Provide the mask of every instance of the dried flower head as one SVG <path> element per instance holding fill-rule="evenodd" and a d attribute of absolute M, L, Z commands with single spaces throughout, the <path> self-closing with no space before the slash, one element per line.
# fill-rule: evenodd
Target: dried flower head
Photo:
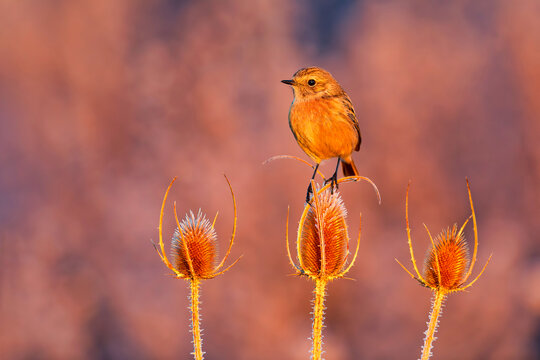
<path fill-rule="evenodd" d="M 314 279 L 323 278 L 328 280 L 344 276 L 349 271 L 355 260 L 358 253 L 358 245 L 351 264 L 346 268 L 347 259 L 349 252 L 349 240 L 346 220 L 347 212 L 340 195 L 337 191 L 332 194 L 328 185 L 316 190 L 310 203 L 305 206 L 298 228 L 297 248 L 299 265 L 295 265 L 290 254 L 287 235 L 287 247 L 291 264 L 298 270 L 298 274 L 308 276 Z M 359 246 L 360 233 L 357 241 Z M 288 227 L 288 214 L 287 216 L 287 229 Z"/>
<path fill-rule="evenodd" d="M 467 179 L 467 185 L 469 198 L 472 214 L 464 223 L 458 232 L 456 224 L 451 229 L 441 232 L 434 241 L 425 223 L 424 226 L 431 242 L 431 247 L 427 254 L 424 265 L 424 276 L 422 276 L 418 270 L 412 247 L 408 215 L 408 196 L 410 184 L 407 189 L 406 200 L 406 220 L 408 240 L 412 263 L 417 276 L 415 276 L 403 266 L 400 262 L 396 260 L 404 269 L 410 275 L 423 285 L 437 291 L 445 293 L 456 291 L 462 291 L 473 285 L 482 274 L 490 260 L 491 255 L 481 271 L 473 281 L 465 285 L 471 274 L 476 260 L 478 243 L 477 224 L 469 184 Z M 463 236 L 463 232 L 468 222 L 472 217 L 473 223 L 475 242 L 472 260 L 470 261 L 466 242 Z"/>
<path fill-rule="evenodd" d="M 176 269 L 186 277 L 211 278 L 217 263 L 217 236 L 214 227 L 199 209 L 197 217 L 191 212 L 180 223 L 174 234 L 172 241 L 172 250 L 171 254 L 174 259 L 174 265 Z"/>
<path fill-rule="evenodd" d="M 222 271 L 224 264 L 230 253 L 235 238 L 237 217 L 236 214 L 236 204 L 235 197 L 228 179 L 225 177 L 232 195 L 234 211 L 234 218 L 233 229 L 228 249 L 222 261 L 216 266 L 218 253 L 217 242 L 217 236 L 214 227 L 217 218 L 217 214 L 212 223 L 208 220 L 200 210 L 196 216 L 191 212 L 179 223 L 176 208 L 176 201 L 174 204 L 174 213 L 177 227 L 172 240 L 172 254 L 174 261 L 174 265 L 169 261 L 166 255 L 162 238 L 162 226 L 165 203 L 170 189 L 176 178 L 176 176 L 170 184 L 165 194 L 160 215 L 159 230 L 159 251 L 156 245 L 155 247 L 160 257 L 167 267 L 173 271 L 177 278 L 196 280 L 201 279 L 209 279 L 214 277 L 223 273 L 233 266 L 239 259 Z"/>
<path fill-rule="evenodd" d="M 348 240 L 347 225 L 345 221 L 347 213 L 340 195 L 338 192 L 332 194 L 330 190 L 326 190 L 319 197 L 312 206 L 307 206 L 305 211 L 299 228 L 298 241 L 300 249 L 299 254 L 299 259 L 300 265 L 307 274 L 317 274 L 324 272 L 331 276 L 339 273 L 345 264 L 348 253 Z"/>
<path fill-rule="evenodd" d="M 452 229 L 448 228 L 437 236 L 435 240 L 435 245 L 430 248 L 426 257 L 424 267 L 424 278 L 427 284 L 432 288 L 437 288 L 439 287 L 452 290 L 460 287 L 466 274 L 467 266 L 469 262 L 469 258 L 468 249 L 464 238 L 462 232 L 458 232 L 457 225 L 453 225 Z"/>

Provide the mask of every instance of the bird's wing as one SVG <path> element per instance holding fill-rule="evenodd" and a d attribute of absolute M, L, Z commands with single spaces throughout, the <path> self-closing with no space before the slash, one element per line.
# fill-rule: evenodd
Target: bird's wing
<path fill-rule="evenodd" d="M 358 142 L 355 148 L 356 152 L 360 149 L 361 141 L 361 134 L 358 121 L 351 101 L 347 94 L 343 94 L 346 96 L 341 97 L 343 104 L 347 110 L 347 115 L 356 129 L 358 136 Z"/>

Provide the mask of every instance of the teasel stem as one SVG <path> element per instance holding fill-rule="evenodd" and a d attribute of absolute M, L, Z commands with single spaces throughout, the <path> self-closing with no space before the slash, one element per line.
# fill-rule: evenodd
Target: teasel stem
<path fill-rule="evenodd" d="M 447 292 L 441 289 L 435 290 L 434 297 L 430 317 L 428 328 L 425 333 L 424 345 L 422 351 L 421 360 L 426 360 L 430 358 L 432 354 L 431 352 L 433 341 L 436 339 L 434 335 L 436 331 L 438 324 L 438 320 L 442 310 L 442 306 L 446 297 Z"/>
<path fill-rule="evenodd" d="M 313 329 L 312 338 L 313 342 L 312 355 L 313 353 L 312 360 L 320 360 L 322 357 L 322 333 L 324 313 L 324 302 L 327 280 L 323 278 L 317 278 L 316 283 L 314 304 L 313 317 Z"/>
<path fill-rule="evenodd" d="M 203 360 L 202 344 L 200 328 L 199 305 L 199 293 L 200 279 L 195 278 L 190 280 L 191 296 L 191 304 L 190 308 L 192 315 L 192 329 L 194 349 L 193 353 L 196 360 Z"/>

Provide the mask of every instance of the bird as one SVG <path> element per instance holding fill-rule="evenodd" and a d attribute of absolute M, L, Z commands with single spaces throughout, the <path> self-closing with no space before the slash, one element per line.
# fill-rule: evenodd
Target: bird
<path fill-rule="evenodd" d="M 292 87 L 293 93 L 293 100 L 288 114 L 289 126 L 297 142 L 301 148 L 316 164 L 307 192 L 306 202 L 309 203 L 312 192 L 311 182 L 315 177 L 319 166 L 322 160 L 337 158 L 335 173 L 325 183 L 331 182 L 332 193 L 337 184 L 337 179 L 339 166 L 341 162 L 344 176 L 358 176 L 359 174 L 352 158 L 353 151 L 359 151 L 362 139 L 358 121 L 351 100 L 345 91 L 329 72 L 319 67 L 307 67 L 299 70 L 294 74 L 291 80 L 282 80 L 281 82 Z"/>

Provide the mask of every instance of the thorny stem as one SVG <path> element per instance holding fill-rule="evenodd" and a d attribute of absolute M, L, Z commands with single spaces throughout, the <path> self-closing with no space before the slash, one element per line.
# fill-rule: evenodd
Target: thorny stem
<path fill-rule="evenodd" d="M 316 284 L 314 305 L 313 316 L 313 329 L 312 338 L 313 342 L 312 355 L 312 360 L 321 360 L 322 352 L 322 330 L 323 326 L 324 304 L 325 291 L 327 282 L 327 280 L 323 278 L 316 278 Z"/>
<path fill-rule="evenodd" d="M 199 292 L 200 280 L 195 278 L 190 280 L 191 296 L 191 302 L 192 324 L 192 329 L 194 349 L 193 353 L 196 360 L 203 360 L 202 343 L 200 330 L 199 307 Z"/>
<path fill-rule="evenodd" d="M 424 340 L 424 345 L 422 351 L 421 360 L 425 360 L 429 359 L 431 355 L 432 344 L 435 339 L 434 334 L 437 328 L 439 315 L 441 314 L 442 306 L 446 296 L 446 291 L 439 289 L 435 291 L 428 328 L 425 332 L 426 336 Z"/>

